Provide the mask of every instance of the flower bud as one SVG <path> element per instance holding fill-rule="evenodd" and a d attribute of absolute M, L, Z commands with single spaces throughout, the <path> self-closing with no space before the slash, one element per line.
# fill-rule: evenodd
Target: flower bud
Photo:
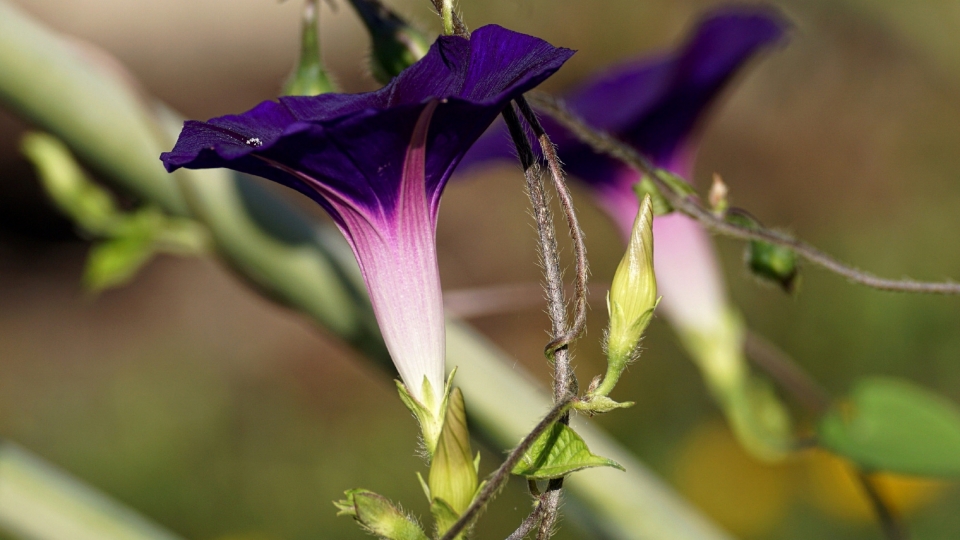
<path fill-rule="evenodd" d="M 371 35 L 372 49 L 370 60 L 372 74 L 376 80 L 384 84 L 425 55 L 429 49 L 431 40 L 378 0 L 350 0 Z"/>
<path fill-rule="evenodd" d="M 286 83 L 283 91 L 283 95 L 296 96 L 313 96 L 333 92 L 335 88 L 326 72 L 320 53 L 318 24 L 319 10 L 319 0 L 306 0 L 302 18 L 301 50 L 298 64 Z"/>
<path fill-rule="evenodd" d="M 656 280 L 653 264 L 653 205 L 651 197 L 647 194 L 644 198 L 634 224 L 627 250 L 615 273 L 608 296 L 609 327 L 607 338 L 608 371 L 596 393 L 605 396 L 612 389 L 623 370 L 634 355 L 636 348 L 658 302 Z"/>
<path fill-rule="evenodd" d="M 708 199 L 711 207 L 714 213 L 719 216 L 723 216 L 729 207 L 728 197 L 729 193 L 729 189 L 719 174 L 714 173 L 711 187 L 709 192 Z"/>
<path fill-rule="evenodd" d="M 751 271 L 755 276 L 779 285 L 785 292 L 790 293 L 795 292 L 798 282 L 799 274 L 797 256 L 793 250 L 787 247 L 764 242 L 753 241 L 748 245 L 746 257 Z"/>
<path fill-rule="evenodd" d="M 459 388 L 454 388 L 450 393 L 444 423 L 432 461 L 428 481 L 429 496 L 432 510 L 438 523 L 438 528 L 441 533 L 449 529 L 470 504 L 476 495 L 479 485 L 478 472 L 479 456 L 473 457 L 467 425 L 463 396 Z"/>
<path fill-rule="evenodd" d="M 361 489 L 345 491 L 347 498 L 333 503 L 339 510 L 338 515 L 345 515 L 353 517 L 365 530 L 377 536 L 391 540 L 427 540 L 427 536 L 413 518 L 404 514 L 388 500 L 384 497 L 372 492 Z"/>
<path fill-rule="evenodd" d="M 797 254 L 790 247 L 754 240 L 747 245 L 745 259 L 752 274 L 760 279 L 777 284 L 786 292 L 791 293 L 795 291 L 799 281 L 799 271 Z M 725 216 L 728 221 L 747 228 L 756 229 L 762 226 L 760 222 L 748 213 L 740 209 L 730 209 Z"/>

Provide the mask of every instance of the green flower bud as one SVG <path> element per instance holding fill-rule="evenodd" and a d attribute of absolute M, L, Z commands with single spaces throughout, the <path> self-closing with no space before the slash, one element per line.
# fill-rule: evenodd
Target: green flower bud
<path fill-rule="evenodd" d="M 427 536 L 414 519 L 404 514 L 399 510 L 387 499 L 375 493 L 361 489 L 345 491 L 346 499 L 333 503 L 339 509 L 338 516 L 345 515 L 353 517 L 365 530 L 376 536 L 390 540 L 427 540 Z"/>
<path fill-rule="evenodd" d="M 333 92 L 335 88 L 329 77 L 323 64 L 320 52 L 318 24 L 319 10 L 319 0 L 306 0 L 302 20 L 301 50 L 298 64 L 285 85 L 283 94 L 290 96 L 313 96 Z"/>
<path fill-rule="evenodd" d="M 745 258 L 751 272 L 760 279 L 774 283 L 781 287 L 786 292 L 791 293 L 795 291 L 799 281 L 799 269 L 797 255 L 793 250 L 787 247 L 760 241 L 752 241 L 747 245 Z M 726 215 L 727 221 L 749 228 L 754 229 L 761 226 L 760 222 L 748 213 L 740 209 L 730 209 Z"/>
<path fill-rule="evenodd" d="M 475 461 L 472 454 L 463 398 L 460 388 L 454 388 L 450 395 L 444 424 L 431 467 L 428 484 L 432 498 L 444 499 L 458 514 L 466 509 L 472 501 L 478 486 L 478 477 Z"/>
<path fill-rule="evenodd" d="M 650 195 L 645 195 L 636 219 L 627 250 L 615 273 L 607 301 L 610 321 L 607 337 L 608 369 L 603 381 L 594 393 L 606 396 L 612 389 L 623 370 L 633 357 L 643 333 L 647 326 L 658 302 L 656 280 L 653 264 L 653 203 Z"/>
<path fill-rule="evenodd" d="M 378 0 L 350 0 L 369 31 L 372 41 L 372 50 L 370 61 L 372 74 L 377 81 L 385 84 L 405 69 L 423 57 L 429 49 L 431 40 Z"/>
<path fill-rule="evenodd" d="M 473 500 L 479 486 L 478 470 L 479 456 L 473 457 L 467 425 L 463 396 L 458 387 L 451 391 L 448 401 L 445 420 L 431 465 L 428 481 L 429 495 L 432 503 L 431 508 L 435 515 L 440 533 L 445 532 L 467 508 Z"/>
<path fill-rule="evenodd" d="M 795 252 L 789 248 L 764 242 L 753 241 L 748 244 L 746 257 L 751 271 L 757 277 L 775 283 L 788 293 L 795 291 L 798 283 L 799 274 L 797 256 Z"/>

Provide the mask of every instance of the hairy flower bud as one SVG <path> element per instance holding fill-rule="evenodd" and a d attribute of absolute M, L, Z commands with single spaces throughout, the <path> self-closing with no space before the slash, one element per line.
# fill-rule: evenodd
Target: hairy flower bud
<path fill-rule="evenodd" d="M 653 202 L 648 194 L 643 200 L 640 210 L 636 218 L 627 250 L 616 271 L 608 296 L 609 327 L 607 336 L 608 370 L 603 382 L 597 390 L 598 394 L 605 395 L 611 390 L 628 362 L 632 359 L 635 350 L 658 302 L 656 280 L 653 264 Z"/>
<path fill-rule="evenodd" d="M 355 489 L 344 492 L 347 498 L 333 503 L 339 509 L 338 516 L 351 516 L 368 532 L 379 537 L 391 540 L 427 540 L 427 536 L 413 518 L 404 514 L 386 498 L 370 491 L 361 489 Z"/>

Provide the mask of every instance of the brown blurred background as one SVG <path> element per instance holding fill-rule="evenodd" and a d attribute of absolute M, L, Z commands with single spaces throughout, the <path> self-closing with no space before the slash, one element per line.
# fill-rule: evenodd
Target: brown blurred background
<path fill-rule="evenodd" d="M 128 286 L 92 298 L 78 286 L 87 245 L 46 201 L 16 146 L 26 126 L 0 107 L 0 436 L 14 440 L 192 540 L 294 540 L 312 538 L 363 538 L 349 518 L 335 518 L 331 503 L 345 489 L 362 486 L 391 497 L 425 518 L 429 514 L 412 471 L 424 469 L 415 454 L 415 423 L 398 401 L 389 378 L 301 318 L 260 298 L 214 260 L 160 258 Z M 734 203 L 860 267 L 891 277 L 960 278 L 960 2 L 910 2 L 903 0 L 781 0 L 779 4 L 796 24 L 790 46 L 761 58 L 729 91 L 705 132 L 696 175 L 702 185 L 715 170 L 725 176 Z M 637 407 L 595 419 L 713 517 L 743 539 L 880 538 L 879 531 L 842 465 L 815 453 L 777 467 L 763 466 L 742 455 L 668 327 L 660 320 L 649 330 L 644 358 L 627 373 L 615 397 L 637 401 Z M 16 0 L 51 26 L 105 47 L 127 65 L 147 90 L 194 119 L 238 112 L 275 96 L 297 50 L 299 1 L 259 0 Z M 805 268 L 800 294 L 790 297 L 751 278 L 742 265 L 742 244 L 720 239 L 720 249 L 732 296 L 754 328 L 779 344 L 837 396 L 862 374 L 905 376 L 960 403 L 960 300 L 868 291 L 813 268 Z M 559 91 L 610 62 L 676 44 L 708 0 L 461 0 L 467 24 L 498 23 L 581 51 L 545 88 Z M 447 290 L 536 281 L 539 277 L 526 201 L 515 169 L 505 166 L 449 186 L 438 225 L 441 273 Z M 893 477 L 885 484 L 920 539 L 960 538 L 960 491 L 953 485 Z M 367 40 L 348 4 L 322 12 L 324 56 L 344 91 L 375 89 L 365 64 Z M 538 355 L 545 339 L 546 317 L 536 308 L 475 318 L 477 327 L 543 378 L 548 374 Z M 595 282 L 608 282 L 622 250 L 611 226 L 578 189 Z M 479 538 L 504 537 L 528 510 L 519 482 L 498 499 L 479 527 Z M 593 306 L 588 336 L 577 348 L 577 368 L 584 379 L 600 371 L 605 309 L 600 301 Z M 390 4 L 434 31 L 439 27 L 425 0 L 397 0 Z M 585 538 L 568 518 L 559 539 Z M 500 458 L 485 452 L 484 472 Z M 317 214 L 292 192 L 288 197 Z"/>

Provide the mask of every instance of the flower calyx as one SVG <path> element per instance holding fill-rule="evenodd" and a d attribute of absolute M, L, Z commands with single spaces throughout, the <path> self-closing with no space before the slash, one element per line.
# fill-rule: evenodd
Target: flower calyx
<path fill-rule="evenodd" d="M 452 381 L 457 369 L 453 369 L 448 377 L 442 394 L 439 396 L 425 376 L 423 380 L 421 390 L 423 398 L 419 399 L 399 380 L 395 380 L 402 403 L 413 413 L 420 425 L 423 442 L 428 458 L 433 459 L 446 419 L 448 406 L 452 390 Z"/>

